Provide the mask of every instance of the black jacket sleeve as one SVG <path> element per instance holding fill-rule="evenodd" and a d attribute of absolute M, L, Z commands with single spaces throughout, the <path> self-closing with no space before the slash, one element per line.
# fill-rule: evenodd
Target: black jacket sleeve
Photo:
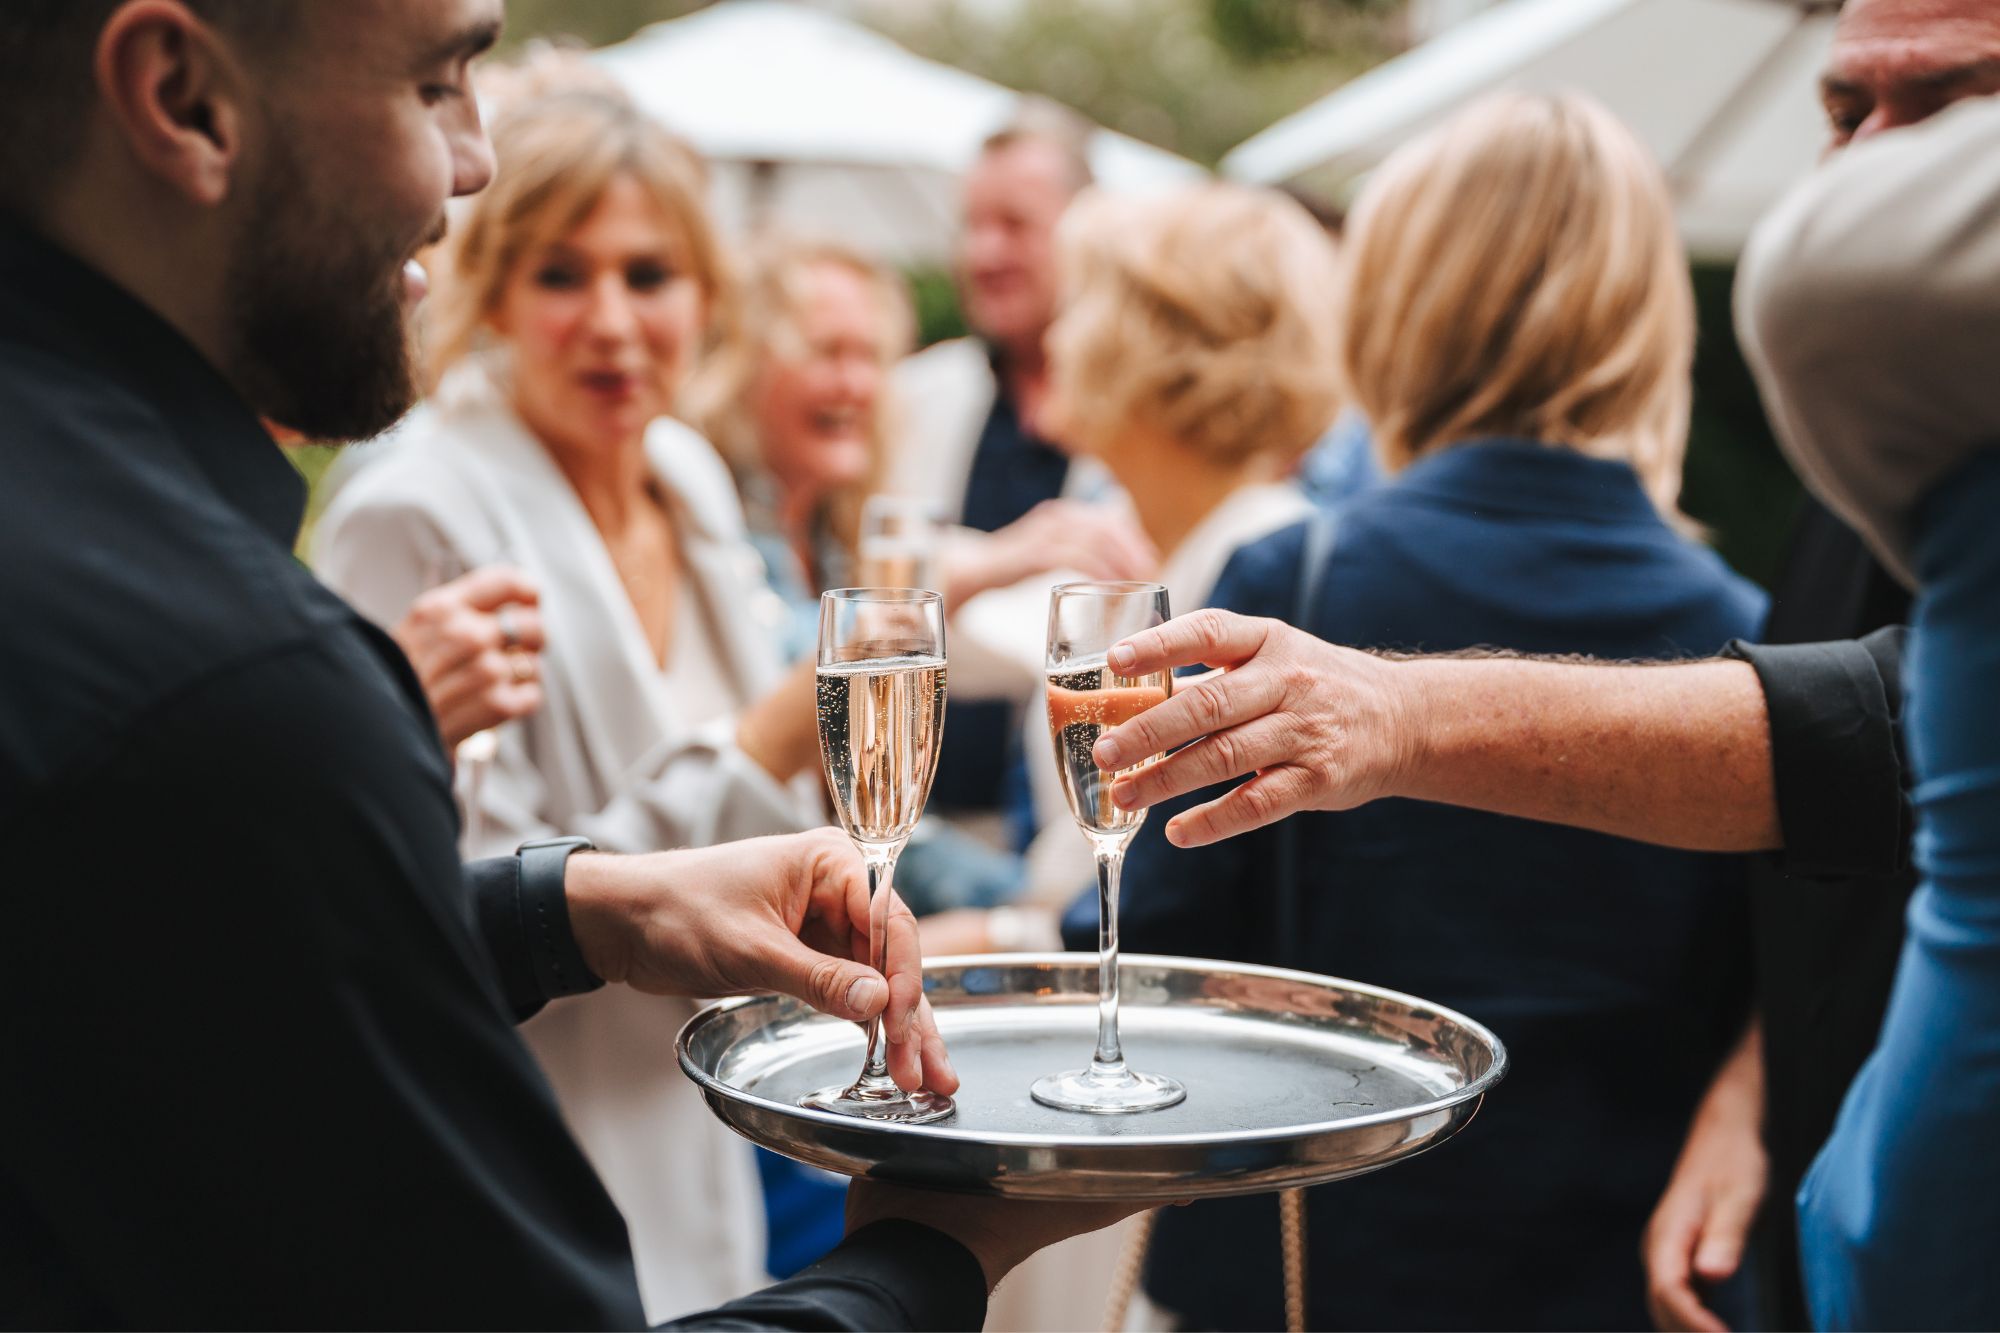
<path fill-rule="evenodd" d="M 884 1221 L 856 1231 L 824 1259 L 793 1278 L 713 1310 L 684 1318 L 663 1327 L 679 1330 L 747 1330 L 786 1329 L 873 1330 L 885 1329 L 976 1330 L 983 1326 L 986 1309 L 984 1273 L 966 1248 L 931 1228 L 903 1221 Z"/>
<path fill-rule="evenodd" d="M 1724 655 L 1747 661 L 1757 673 L 1765 693 L 1770 721 L 1775 795 L 1784 843 L 1778 866 L 1785 874 L 1812 877 L 1894 873 L 1903 864 L 1911 815 L 1905 792 L 1907 778 L 1899 723 L 1901 711 L 1900 671 L 1905 631 L 1892 626 L 1858 640 L 1788 645 L 1731 644 Z"/>
<path fill-rule="evenodd" d="M 575 942 L 559 882 L 541 886 L 541 912 L 531 914 L 539 927 L 530 929 L 530 912 L 525 902 L 524 867 L 520 856 L 506 856 L 465 863 L 462 874 L 465 891 L 473 912 L 474 922 L 493 964 L 495 977 L 506 1006 L 517 1023 L 532 1017 L 551 1000 L 593 989 L 604 983 L 591 975 Z M 573 978 L 569 988 L 552 990 L 544 979 L 559 976 Z"/>
<path fill-rule="evenodd" d="M 640 1328 L 644 1320 L 623 1221 L 564 1125 L 550 1089 L 518 1036 L 455 854 L 455 819 L 442 758 L 388 673 L 352 644 L 304 644 L 225 670 L 165 704 L 89 771 L 0 821 L 10 860 L 10 964 L 0 972 L 1 1135 L 34 1151 L 10 1154 L 0 1188 L 0 1324 L 49 1321 L 114 1326 Z M 904 1224 L 858 1235 L 808 1274 L 705 1317 L 711 1327 L 824 1328 L 977 1327 L 986 1288 L 973 1257 L 939 1232 Z M 472 882 L 505 886 L 506 859 L 471 869 Z"/>

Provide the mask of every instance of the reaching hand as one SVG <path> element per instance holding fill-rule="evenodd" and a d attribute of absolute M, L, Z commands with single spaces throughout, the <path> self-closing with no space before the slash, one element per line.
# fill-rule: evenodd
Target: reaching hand
<path fill-rule="evenodd" d="M 1763 1104 L 1760 1048 L 1754 1030 L 1718 1074 L 1702 1103 L 1667 1188 L 1648 1223 L 1642 1243 L 1649 1311 L 1657 1327 L 1664 1331 L 1693 1330 L 1703 1333 L 1726 1333 L 1727 1325 L 1706 1306 L 1697 1284 L 1722 1282 L 1736 1273 L 1765 1191 L 1768 1160 L 1759 1135 Z"/>
<path fill-rule="evenodd" d="M 1110 666 L 1125 676 L 1196 664 L 1227 667 L 1100 737 L 1094 752 L 1098 766 L 1111 771 L 1181 747 L 1187 747 L 1117 782 L 1112 797 L 1123 808 L 1140 808 L 1248 773 L 1255 776 L 1220 798 L 1179 814 L 1165 826 L 1168 840 L 1181 847 L 1199 846 L 1254 829 L 1301 810 L 1344 810 L 1387 794 L 1409 758 L 1410 737 L 1395 663 L 1326 643 L 1277 621 L 1205 609 L 1135 636 L 1110 650 Z"/>
<path fill-rule="evenodd" d="M 524 573 L 505 566 L 487 566 L 422 593 L 392 633 L 417 672 L 448 752 L 476 733 L 535 711 L 543 703 L 538 656 L 545 642 L 536 586 Z"/>
<path fill-rule="evenodd" d="M 861 1022 L 882 1014 L 889 1070 L 900 1087 L 950 1093 L 959 1086 L 923 991 L 916 919 L 893 894 L 885 894 L 879 908 L 886 912 L 884 972 L 869 967 L 869 897 L 863 864 L 848 839 L 834 829 L 757 839 L 705 848 L 637 856 L 576 855 L 568 863 L 566 892 L 578 945 L 597 976 L 651 993 L 708 996 L 774 991 L 792 995 L 831 1015 Z"/>
<path fill-rule="evenodd" d="M 991 534 L 961 532 L 945 547 L 943 581 L 949 606 L 954 608 L 981 591 L 1010 586 L 1036 573 L 1064 570 L 1102 581 L 1152 578 L 1160 563 L 1160 553 L 1126 510 L 1118 507 L 1064 499 L 1043 501 L 1021 518 Z"/>

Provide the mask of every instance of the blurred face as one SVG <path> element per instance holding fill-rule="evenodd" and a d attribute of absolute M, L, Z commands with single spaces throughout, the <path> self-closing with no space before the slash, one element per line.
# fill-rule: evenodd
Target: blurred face
<path fill-rule="evenodd" d="M 871 438 L 882 388 L 884 313 L 869 282 L 845 265 L 818 264 L 804 276 L 801 308 L 795 313 L 793 330 L 771 352 L 754 385 L 754 408 L 766 466 L 787 491 L 821 494 L 857 484 L 867 477 L 874 456 Z"/>
<path fill-rule="evenodd" d="M 512 346 L 515 406 L 526 423 L 547 444 L 580 452 L 638 446 L 649 423 L 668 412 L 704 325 L 707 300 L 693 270 L 684 234 L 636 180 L 619 176 L 576 230 L 523 257 L 506 284 L 492 327 Z"/>
<path fill-rule="evenodd" d="M 1837 148 L 1887 130 L 1915 124 L 1962 99 L 2000 93 L 2000 7 L 1991 0 L 1849 0 L 1840 17 L 1821 91 L 1831 130 L 1831 146 Z"/>
<path fill-rule="evenodd" d="M 284 59 L 250 62 L 266 85 L 258 89 L 266 134 L 242 181 L 243 221 L 225 280 L 235 326 L 226 331 L 225 370 L 259 412 L 313 438 L 360 439 L 378 433 L 408 409 L 416 394 L 408 316 L 422 294 L 421 273 L 409 270 L 416 252 L 443 232 L 445 200 L 484 188 L 494 164 L 468 84 L 471 62 L 496 38 L 501 18 L 500 0 L 341 0 L 301 6 L 301 30 Z"/>
<path fill-rule="evenodd" d="M 965 190 L 965 217 L 960 258 L 962 297 L 969 323 L 981 334 L 1002 345 L 1036 345 L 1054 317 L 1056 299 L 1055 228 L 1075 192 L 1061 153 L 1051 145 L 1029 140 L 984 154 L 968 175 Z"/>

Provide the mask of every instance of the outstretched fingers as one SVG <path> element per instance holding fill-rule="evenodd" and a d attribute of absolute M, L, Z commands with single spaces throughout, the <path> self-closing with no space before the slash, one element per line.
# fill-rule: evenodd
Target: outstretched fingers
<path fill-rule="evenodd" d="M 1289 763 L 1263 771 L 1221 797 L 1178 814 L 1166 824 L 1165 835 L 1170 843 L 1181 848 L 1199 847 L 1260 828 L 1310 806 L 1315 784 L 1309 772 Z"/>
<path fill-rule="evenodd" d="M 1115 803 L 1125 809 L 1145 809 L 1173 798 L 1283 762 L 1296 756 L 1297 745 L 1293 729 L 1277 717 L 1266 716 L 1212 733 L 1153 764 L 1138 768 L 1118 778 L 1111 793 Z"/>
<path fill-rule="evenodd" d="M 1122 641 L 1109 649 L 1108 665 L 1125 675 L 1196 665 L 1233 667 L 1251 658 L 1260 650 L 1274 622 L 1211 608 L 1207 608 L 1171 620 Z"/>
<path fill-rule="evenodd" d="M 1254 664 L 1208 677 L 1101 736 L 1092 753 L 1099 767 L 1108 771 L 1129 767 L 1198 739 L 1268 715 L 1284 704 L 1284 684 L 1276 673 Z"/>

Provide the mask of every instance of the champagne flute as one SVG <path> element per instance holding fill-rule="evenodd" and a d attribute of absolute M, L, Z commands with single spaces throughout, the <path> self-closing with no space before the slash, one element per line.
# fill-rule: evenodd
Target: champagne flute
<path fill-rule="evenodd" d="M 1173 1078 L 1132 1071 L 1124 1060 L 1118 1029 L 1118 901 L 1124 852 L 1145 817 L 1145 810 L 1126 810 L 1111 802 L 1113 781 L 1130 769 L 1107 771 L 1097 768 L 1091 752 L 1100 735 L 1170 697 L 1173 677 L 1165 670 L 1134 677 L 1117 676 L 1107 667 L 1107 651 L 1120 640 L 1164 622 L 1170 614 L 1166 587 L 1144 582 L 1065 583 L 1052 589 L 1047 644 L 1047 705 L 1059 776 L 1073 816 L 1094 849 L 1100 900 L 1100 990 L 1097 1046 L 1088 1067 L 1042 1077 L 1030 1089 L 1035 1101 L 1059 1109 L 1113 1115 L 1160 1109 L 1184 1100 L 1186 1088 Z"/>
<path fill-rule="evenodd" d="M 870 963 L 883 970 L 885 930 L 895 862 L 922 814 L 937 766 L 946 697 L 946 655 L 942 599 L 938 593 L 908 588 L 856 588 L 822 594 L 816 702 L 823 767 L 837 817 L 863 858 L 868 879 Z M 823 1088 L 801 1099 L 801 1106 L 878 1120 L 925 1124 L 952 1115 L 955 1108 L 949 1097 L 922 1090 L 905 1094 L 887 1074 L 878 1018 L 866 1023 L 866 1057 L 861 1075 L 854 1083 Z"/>
<path fill-rule="evenodd" d="M 943 527 L 933 505 L 924 499 L 877 493 L 866 498 L 862 512 L 857 546 L 859 581 L 870 584 L 937 590 L 937 558 Z"/>

